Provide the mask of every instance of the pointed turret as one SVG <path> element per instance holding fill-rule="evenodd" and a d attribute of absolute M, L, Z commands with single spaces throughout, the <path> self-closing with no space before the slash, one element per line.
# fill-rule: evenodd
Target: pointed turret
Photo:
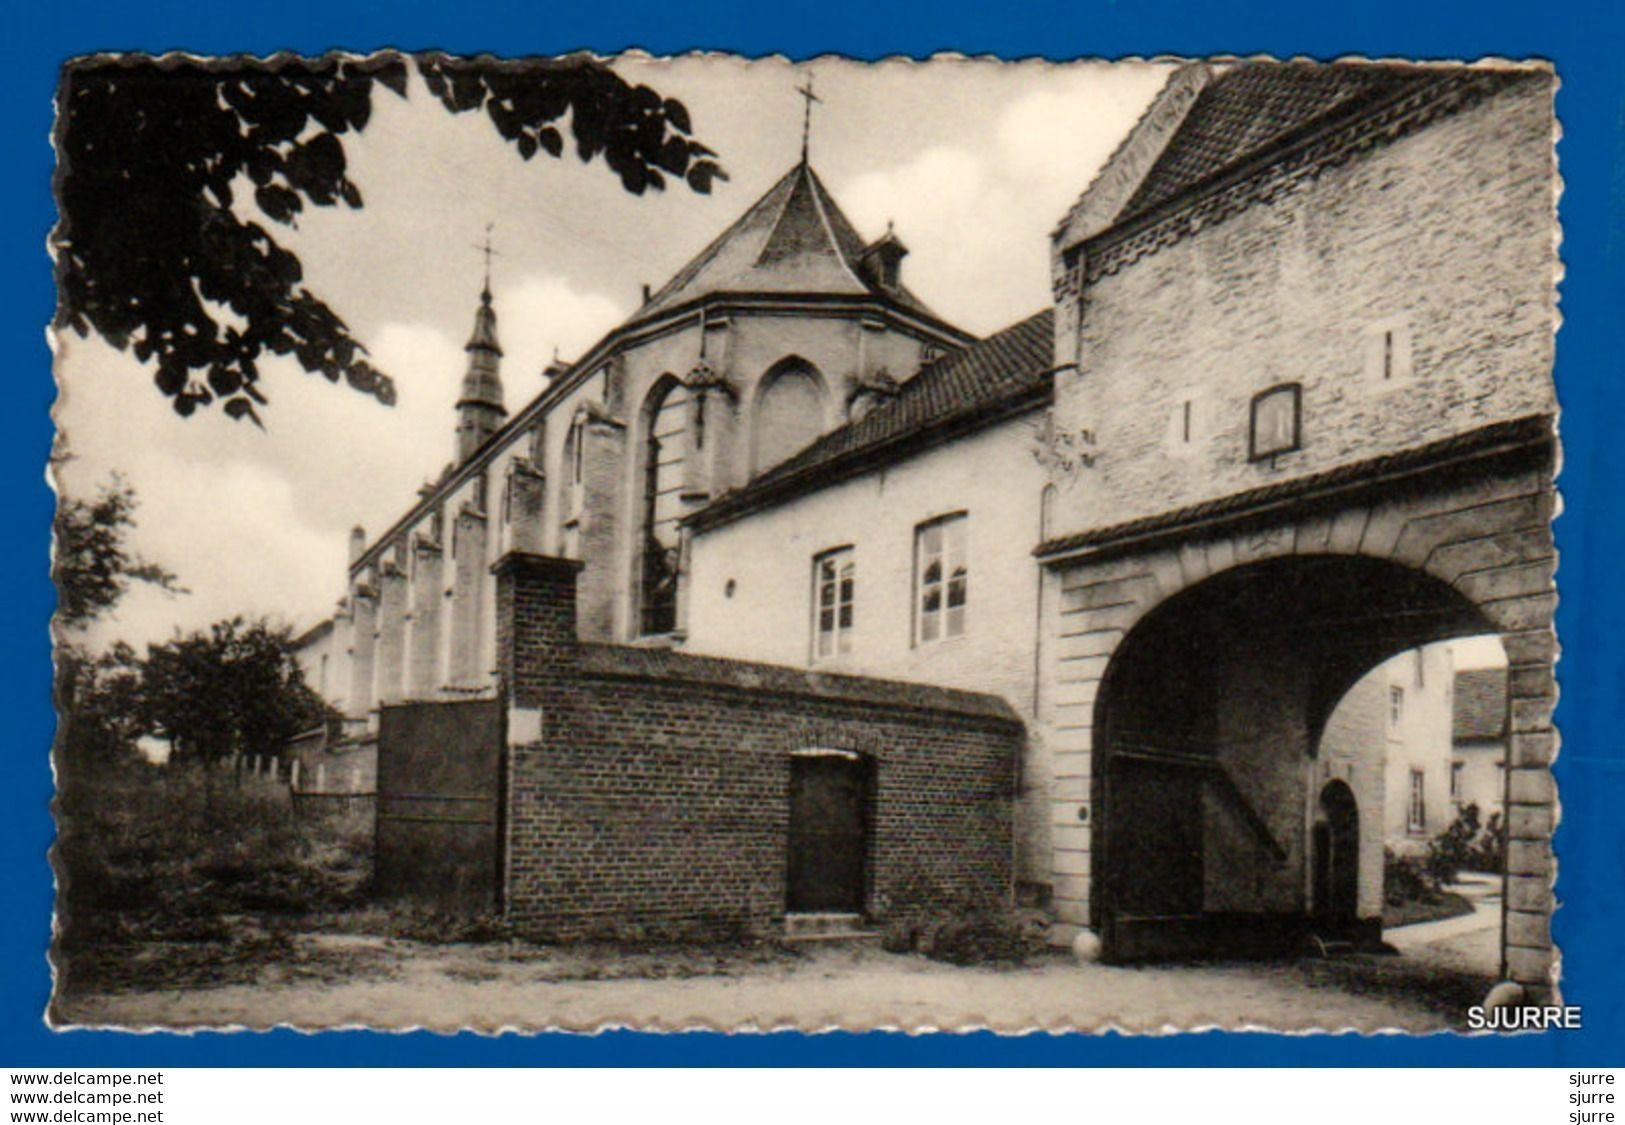
<path fill-rule="evenodd" d="M 506 414 L 500 371 L 502 352 L 497 336 L 496 315 L 492 306 L 492 296 L 488 283 L 481 293 L 481 304 L 476 312 L 473 330 L 465 348 L 469 358 L 458 401 L 457 458 L 459 463 L 468 459 L 503 424 Z"/>

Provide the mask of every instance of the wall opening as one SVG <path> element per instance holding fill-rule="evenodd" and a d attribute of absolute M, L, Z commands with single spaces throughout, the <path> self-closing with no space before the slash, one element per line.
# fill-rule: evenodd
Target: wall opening
<path fill-rule="evenodd" d="M 1124 960 L 1164 957 L 1269 954 L 1302 950 L 1315 920 L 1316 824 L 1326 823 L 1327 845 L 1347 806 L 1318 807 L 1329 777 L 1319 756 L 1323 732 L 1338 702 L 1369 669 L 1424 643 L 1488 632 L 1488 623 L 1477 607 L 1442 581 L 1399 564 L 1356 556 L 1297 556 L 1231 568 L 1167 599 L 1134 625 L 1115 649 L 1095 704 L 1096 758 L 1092 781 L 1098 826 L 1092 851 L 1092 912 L 1109 958 Z M 1327 851 L 1326 863 L 1345 857 Z"/>

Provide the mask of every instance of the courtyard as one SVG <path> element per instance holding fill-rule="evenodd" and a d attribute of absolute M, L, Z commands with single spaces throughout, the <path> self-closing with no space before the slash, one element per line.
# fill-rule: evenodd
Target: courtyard
<path fill-rule="evenodd" d="M 1079 963 L 1057 951 L 1018 965 L 955 966 L 867 945 L 745 945 L 633 951 L 615 945 L 538 946 L 506 941 L 439 945 L 366 934 L 308 933 L 281 940 L 274 955 L 258 947 L 231 972 L 231 949 L 204 950 L 184 943 L 154 943 L 130 951 L 83 987 L 65 987 L 52 1012 L 57 1025 L 184 1028 L 369 1026 L 483 1031 L 610 1028 L 755 1030 L 896 1029 L 907 1031 L 990 1028 L 1002 1032 L 1118 1029 L 1145 1032 L 1212 1027 L 1374 1032 L 1435 1032 L 1461 1028 L 1468 1006 L 1479 1003 L 1494 979 L 1476 968 L 1478 946 L 1494 944 L 1494 929 L 1457 926 L 1409 954 L 1129 967 Z"/>

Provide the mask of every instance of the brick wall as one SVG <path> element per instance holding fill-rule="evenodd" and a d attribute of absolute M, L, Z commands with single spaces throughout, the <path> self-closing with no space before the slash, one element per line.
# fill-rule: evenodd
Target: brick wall
<path fill-rule="evenodd" d="M 785 913 L 791 754 L 811 748 L 856 751 L 872 765 L 865 911 L 875 920 L 1008 902 L 1011 873 L 1011 788 L 1022 726 L 1005 703 L 987 696 L 646 649 L 574 643 L 574 567 L 564 561 L 512 555 L 497 565 L 499 657 L 515 714 L 539 716 L 539 730 L 509 721 L 506 906 L 511 917 L 531 929 L 562 937 L 640 927 L 657 934 L 761 932 L 774 927 Z"/>

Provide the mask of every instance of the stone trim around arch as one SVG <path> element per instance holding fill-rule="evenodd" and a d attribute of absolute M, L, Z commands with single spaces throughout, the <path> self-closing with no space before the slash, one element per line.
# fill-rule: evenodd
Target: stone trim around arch
<path fill-rule="evenodd" d="M 1047 603 L 1055 607 L 1045 627 L 1045 704 L 1041 717 L 1053 755 L 1054 906 L 1067 937 L 1090 924 L 1093 776 L 1097 698 L 1111 659 L 1133 626 L 1171 597 L 1231 568 L 1280 557 L 1340 555 L 1386 560 L 1434 576 L 1464 595 L 1499 631 L 1508 656 L 1509 698 L 1507 894 L 1503 949 L 1508 977 L 1537 990 L 1553 989 L 1555 961 L 1548 927 L 1554 900 L 1551 837 L 1558 815 L 1551 766 L 1558 743 L 1551 719 L 1555 703 L 1555 549 L 1550 525 L 1555 504 L 1550 437 L 1514 457 L 1460 468 L 1442 464 L 1387 484 L 1380 496 L 1355 487 L 1333 504 L 1320 497 L 1260 517 L 1241 512 L 1228 526 L 1210 524 L 1184 537 L 1174 527 L 1145 545 L 1101 545 L 1087 552 L 1046 560 Z"/>

